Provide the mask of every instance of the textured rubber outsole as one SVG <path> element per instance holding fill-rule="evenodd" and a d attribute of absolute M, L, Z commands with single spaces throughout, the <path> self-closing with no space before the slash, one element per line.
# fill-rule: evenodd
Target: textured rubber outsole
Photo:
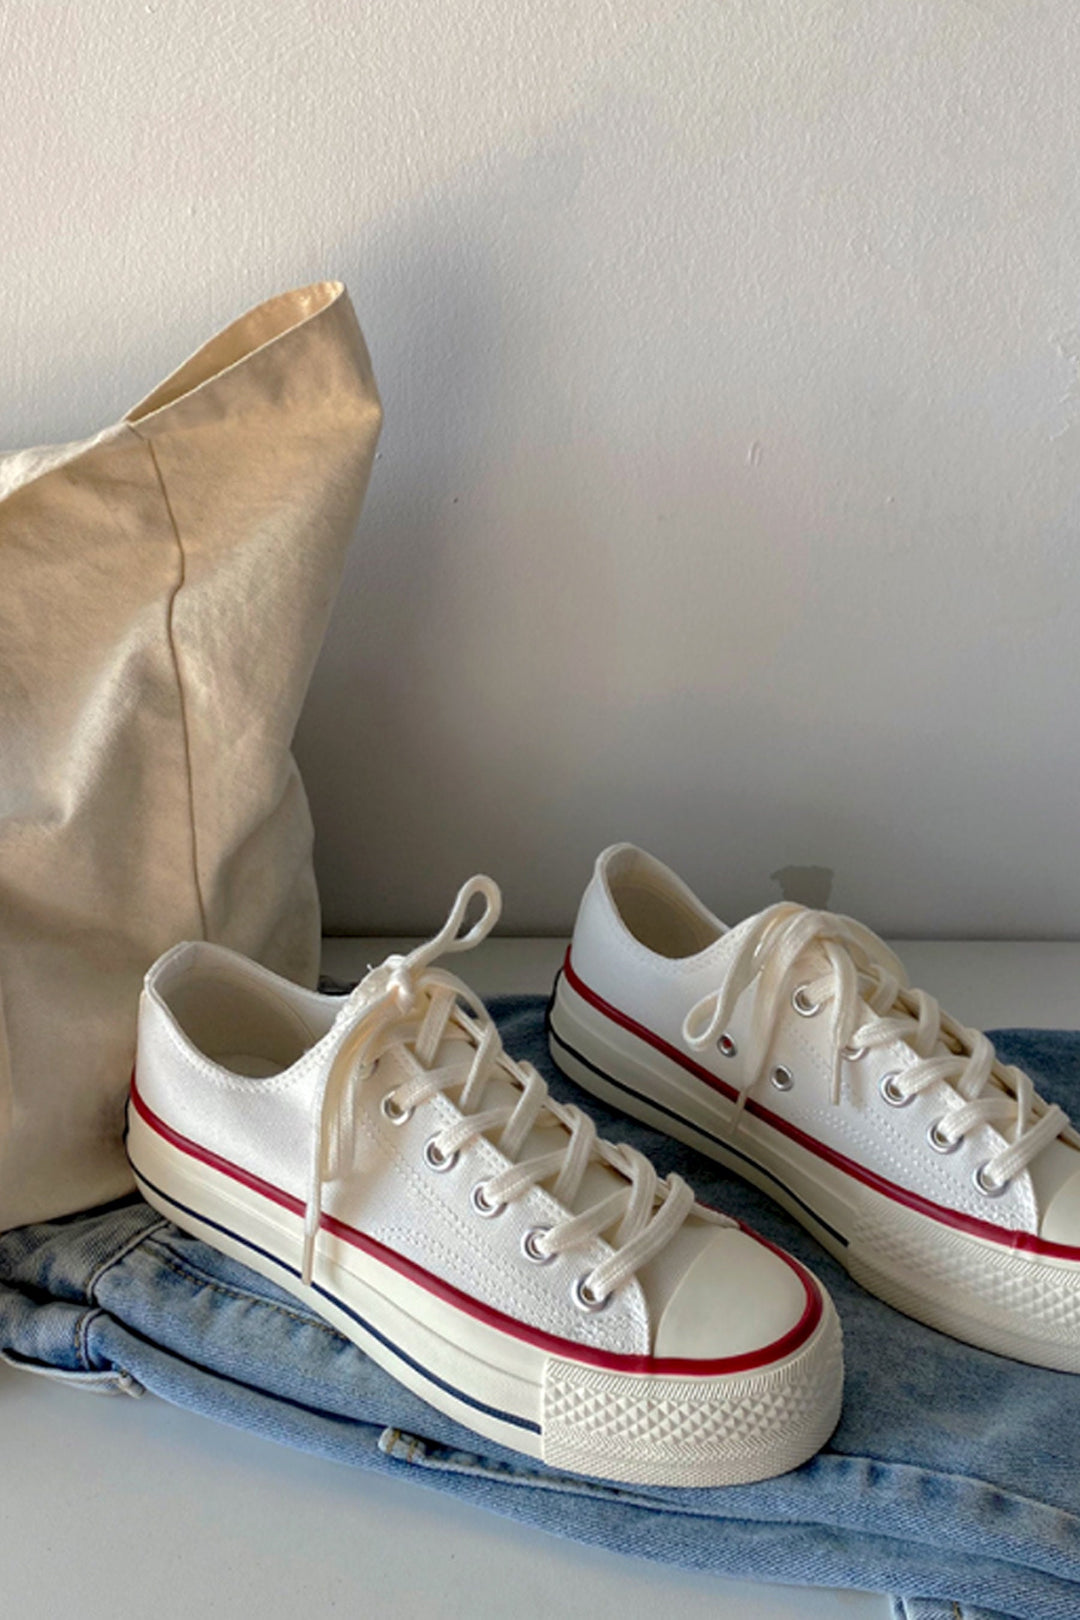
<path fill-rule="evenodd" d="M 745 1483 L 783 1473 L 802 1464 L 828 1441 L 839 1420 L 843 1387 L 841 1330 L 834 1306 L 826 1296 L 821 1324 L 803 1349 L 783 1364 L 733 1379 L 714 1381 L 649 1380 L 647 1389 L 620 1375 L 552 1360 L 546 1368 L 542 1457 L 555 1467 L 628 1482 L 703 1486 Z"/>
<path fill-rule="evenodd" d="M 549 1040 L 552 1059 L 575 1083 L 613 1107 L 687 1143 L 769 1194 L 823 1244 L 863 1287 L 897 1309 L 965 1343 L 1035 1365 L 1080 1373 L 1080 1268 L 1073 1262 L 1043 1257 L 974 1236 L 895 1201 L 781 1137 L 761 1120 L 744 1114 L 735 1142 L 726 1141 L 734 1104 L 579 996 L 560 974 L 549 1012 Z"/>
<path fill-rule="evenodd" d="M 600 1368 L 526 1344 L 457 1311 L 326 1232 L 320 1234 L 314 1282 L 306 1286 L 300 1277 L 301 1222 L 298 1217 L 173 1146 L 129 1106 L 127 1151 L 145 1199 L 180 1227 L 268 1277 L 345 1335 L 422 1399 L 479 1434 L 559 1469 L 622 1483 L 706 1487 L 746 1483 L 783 1473 L 807 1460 L 827 1441 L 838 1420 L 842 1395 L 842 1347 L 839 1318 L 823 1289 L 818 1323 L 804 1343 L 777 1362 L 720 1377 L 684 1377 Z"/>

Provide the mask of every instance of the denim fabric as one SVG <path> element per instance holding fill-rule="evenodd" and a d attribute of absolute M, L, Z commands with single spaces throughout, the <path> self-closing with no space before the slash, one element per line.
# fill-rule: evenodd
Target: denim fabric
<path fill-rule="evenodd" d="M 898 1620 L 1077 1620 L 1080 1602 L 1080 1377 L 1037 1369 L 967 1347 L 905 1318 L 865 1293 L 793 1222 L 763 1195 L 684 1147 L 588 1100 L 605 1133 L 634 1140 L 662 1166 L 684 1171 L 708 1200 L 737 1214 L 811 1264 L 833 1294 L 844 1323 L 847 1366 L 845 1412 L 831 1445 L 804 1467 L 777 1480 L 720 1489 L 626 1488 L 565 1476 L 480 1438 L 425 1405 L 282 1290 L 172 1226 L 139 1200 L 8 1233 L 0 1242 L 0 1352 L 8 1361 L 93 1391 L 152 1392 L 183 1406 L 334 1459 L 417 1480 L 554 1532 L 688 1567 L 735 1577 L 891 1592 Z M 1014 1030 L 997 1038 L 1002 1056 L 1029 1069 L 1047 1096 L 1068 1106 L 1080 1091 L 1080 1035 Z M 564 1098 L 575 1092 L 546 1058 L 540 998 L 504 998 L 493 1004 L 509 1049 L 536 1062 Z"/>

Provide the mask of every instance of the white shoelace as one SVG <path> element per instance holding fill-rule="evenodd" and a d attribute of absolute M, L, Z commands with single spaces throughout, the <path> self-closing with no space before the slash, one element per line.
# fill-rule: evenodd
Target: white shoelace
<path fill-rule="evenodd" d="M 367 976 L 346 1001 L 339 1019 L 356 1019 L 327 1072 L 315 1098 L 302 1265 L 303 1280 L 310 1285 L 325 1184 L 348 1171 L 354 1155 L 354 1129 L 359 1096 L 381 1056 L 396 1047 L 411 1075 L 381 1101 L 390 1119 L 402 1122 L 438 1093 L 456 1090 L 461 1119 L 430 1137 L 425 1149 L 431 1169 L 450 1169 L 461 1152 L 483 1134 L 494 1140 L 511 1164 L 473 1189 L 473 1207 L 479 1215 L 494 1215 L 534 1186 L 550 1180 L 552 1197 L 572 1207 L 589 1163 L 600 1161 L 618 1174 L 621 1184 L 590 1207 L 529 1236 L 531 1257 L 540 1262 L 585 1244 L 618 1224 L 610 1243 L 615 1252 L 579 1282 L 576 1296 L 584 1310 L 599 1310 L 618 1288 L 669 1243 L 696 1204 L 692 1189 L 675 1173 L 662 1180 L 648 1159 L 630 1146 L 604 1142 L 588 1114 L 550 1098 L 545 1081 L 531 1064 L 515 1062 L 504 1052 L 498 1030 L 478 997 L 455 977 L 430 965 L 439 956 L 475 947 L 495 925 L 501 908 L 500 891 L 491 879 L 478 875 L 463 886 L 440 933 L 405 957 L 393 956 Z M 534 1126 L 561 1125 L 568 1139 L 554 1151 L 516 1162 Z M 484 1105 L 484 1089 L 495 1079 L 512 1082 L 517 1097 Z M 448 1037 L 469 1049 L 434 1067 L 440 1048 Z M 458 933 L 476 896 L 484 899 L 484 912 L 465 934 Z M 699 1207 L 702 1219 L 732 1226 L 729 1218 Z"/>
<path fill-rule="evenodd" d="M 736 1124 L 749 1093 L 765 1078 L 771 1049 L 789 997 L 796 1011 L 812 1017 L 831 1003 L 832 1070 L 829 1100 L 840 1102 L 844 1062 L 903 1039 L 919 1060 L 890 1079 L 889 1099 L 899 1106 L 942 1080 L 950 1085 L 955 1097 L 935 1129 L 939 1148 L 947 1153 L 975 1128 L 991 1123 L 1005 1136 L 1007 1145 L 982 1166 L 980 1184 L 987 1193 L 999 1192 L 1070 1124 L 1065 1111 L 1040 1099 L 1024 1071 L 999 1063 L 986 1034 L 966 1028 L 941 1010 L 933 996 L 909 987 L 901 964 L 880 938 L 852 918 L 781 903 L 763 912 L 746 931 L 722 988 L 703 997 L 686 1015 L 682 1035 L 697 1051 L 707 1049 L 724 1031 L 738 999 L 756 979 L 757 983 L 745 1064 L 754 1079 L 737 1101 Z M 827 959 L 827 969 L 800 982 L 797 969 L 815 949 Z M 875 1016 L 860 1022 L 864 1002 Z"/>

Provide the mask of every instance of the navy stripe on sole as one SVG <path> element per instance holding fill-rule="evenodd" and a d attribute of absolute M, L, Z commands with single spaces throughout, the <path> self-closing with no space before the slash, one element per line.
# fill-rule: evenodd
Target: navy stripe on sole
<path fill-rule="evenodd" d="M 561 1037 L 556 1030 L 551 1017 L 552 998 L 546 1020 L 548 1037 L 576 1061 L 595 1074 L 606 1084 L 643 1103 L 651 1110 L 664 1115 L 719 1147 L 727 1154 L 745 1163 L 776 1186 L 785 1196 L 799 1206 L 815 1224 L 845 1248 L 849 1246 L 849 1240 L 840 1232 L 816 1213 L 808 1204 L 761 1164 L 723 1138 L 717 1136 L 670 1108 L 622 1081 L 616 1079 Z"/>
<path fill-rule="evenodd" d="M 436 1375 L 408 1354 L 332 1292 L 313 1282 L 312 1288 L 357 1323 L 362 1330 L 383 1345 L 391 1354 L 422 1376 L 425 1380 L 471 1408 L 517 1428 L 540 1434 L 542 1429 L 539 1424 L 485 1404 Z M 294 1267 L 240 1234 L 181 1202 L 158 1187 L 145 1176 L 132 1161 L 132 1168 L 139 1181 L 159 1199 L 256 1253 L 293 1277 L 299 1279 L 301 1273 Z"/>

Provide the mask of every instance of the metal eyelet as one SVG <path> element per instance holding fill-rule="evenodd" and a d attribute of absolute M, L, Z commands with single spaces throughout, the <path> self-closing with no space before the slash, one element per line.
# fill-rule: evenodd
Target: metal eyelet
<path fill-rule="evenodd" d="M 526 1258 L 535 1264 L 542 1265 L 550 1264 L 557 1256 L 553 1253 L 549 1253 L 539 1248 L 539 1242 L 551 1229 L 547 1227 L 536 1227 L 525 1232 L 521 1241 L 522 1251 Z"/>
<path fill-rule="evenodd" d="M 599 1298 L 592 1293 L 588 1286 L 588 1274 L 583 1274 L 574 1283 L 571 1290 L 571 1297 L 578 1308 L 589 1313 L 596 1313 L 605 1309 L 612 1298 L 611 1293 Z"/>
<path fill-rule="evenodd" d="M 436 1137 L 431 1137 L 425 1144 L 423 1150 L 423 1157 L 426 1164 L 431 1170 L 441 1173 L 450 1170 L 458 1162 L 459 1154 L 458 1149 L 446 1154 L 440 1147 Z"/>
<path fill-rule="evenodd" d="M 867 1053 L 868 1049 L 865 1045 L 853 1047 L 849 1045 L 845 1045 L 841 1047 L 841 1055 L 844 1060 L 853 1063 L 860 1061 Z"/>
<path fill-rule="evenodd" d="M 999 1197 L 1006 1191 L 1009 1185 L 1009 1180 L 998 1182 L 987 1176 L 988 1162 L 978 1166 L 974 1171 L 972 1179 L 976 1187 L 985 1197 Z"/>
<path fill-rule="evenodd" d="M 728 1032 L 722 1033 L 717 1042 L 718 1049 L 721 1055 L 726 1058 L 734 1058 L 737 1054 L 738 1049 L 736 1043 Z"/>
<path fill-rule="evenodd" d="M 792 993 L 791 1004 L 796 1013 L 804 1017 L 812 1017 L 820 1012 L 822 1003 L 810 1001 L 806 993 L 808 987 L 804 984 L 796 987 Z"/>
<path fill-rule="evenodd" d="M 794 1078 L 790 1070 L 785 1065 L 776 1065 L 770 1075 L 771 1084 L 779 1091 L 787 1091 L 791 1089 L 794 1083 Z"/>
<path fill-rule="evenodd" d="M 900 1076 L 898 1071 L 892 1071 L 882 1076 L 879 1082 L 879 1090 L 883 1098 L 892 1107 L 905 1107 L 913 1101 L 914 1093 L 908 1093 L 899 1089 L 898 1084 Z"/>
<path fill-rule="evenodd" d="M 382 1098 L 380 1108 L 384 1117 L 393 1125 L 403 1125 L 411 1118 L 414 1111 L 412 1107 L 406 1108 L 400 1107 L 395 1100 L 392 1091 Z"/>
<path fill-rule="evenodd" d="M 956 1151 L 961 1145 L 963 1138 L 946 1136 L 941 1130 L 944 1120 L 938 1120 L 931 1124 L 927 1131 L 927 1139 L 931 1147 L 940 1154 L 950 1154 Z"/>
<path fill-rule="evenodd" d="M 471 1206 L 475 1213 L 486 1218 L 493 1218 L 501 1214 L 506 1208 L 505 1202 L 499 1203 L 488 1202 L 484 1183 L 478 1183 L 472 1189 L 470 1196 Z"/>

